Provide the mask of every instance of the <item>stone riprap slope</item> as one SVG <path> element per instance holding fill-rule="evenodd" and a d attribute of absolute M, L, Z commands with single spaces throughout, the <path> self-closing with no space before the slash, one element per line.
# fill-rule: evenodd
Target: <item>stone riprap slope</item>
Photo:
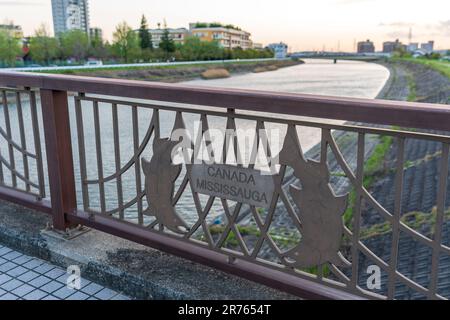
<path fill-rule="evenodd" d="M 435 210 L 437 195 L 440 163 L 441 159 L 441 144 L 433 141 L 407 139 L 405 143 L 404 186 L 402 197 L 402 220 L 415 230 L 429 237 L 433 236 L 436 211 Z M 392 100 L 413 100 L 421 102 L 448 104 L 450 100 L 450 79 L 436 71 L 416 63 L 398 61 L 387 65 L 391 70 L 392 75 L 389 86 L 384 90 L 380 98 Z M 398 269 L 402 274 L 426 288 L 429 286 L 431 265 L 432 250 L 405 234 L 400 233 Z M 388 223 L 372 208 L 364 207 L 362 214 L 362 224 L 365 228 L 366 238 L 363 242 L 370 249 L 385 261 L 390 261 L 392 232 Z M 394 183 L 396 166 L 397 142 L 394 138 L 393 143 L 385 158 L 384 170 L 377 177 L 370 189 L 371 193 L 378 202 L 390 212 L 394 210 Z M 440 259 L 438 283 L 438 293 L 445 297 L 450 298 L 450 257 L 442 255 Z M 403 284 L 398 284 L 395 297 L 399 299 L 422 299 L 424 295 L 413 291 Z M 450 246 L 450 229 L 449 214 L 446 212 L 446 220 L 443 227 L 443 243 Z M 365 270 L 373 262 L 361 255 L 360 264 L 361 270 Z M 379 292 L 384 294 L 388 291 L 386 285 L 387 275 L 383 271 L 382 278 L 382 288 Z M 360 281 L 362 287 L 366 286 L 366 275 L 362 274 Z M 450 203 L 450 187 L 447 191 L 447 208 Z M 438 134 L 449 135 L 449 132 L 426 131 Z"/>
<path fill-rule="evenodd" d="M 405 146 L 404 190 L 402 204 L 403 221 L 426 236 L 431 236 L 435 214 L 434 208 L 436 204 L 441 144 L 432 141 L 416 140 L 407 139 Z M 379 99 L 406 101 L 411 100 L 436 103 L 448 103 L 450 96 L 450 80 L 443 75 L 422 65 L 409 62 L 391 62 L 383 64 L 392 72 L 390 78 L 379 95 Z M 431 264 L 431 250 L 406 235 L 400 234 L 398 270 L 406 276 L 424 286 L 428 287 Z M 385 261 L 389 262 L 391 252 L 391 231 L 389 226 L 375 209 L 364 206 L 362 212 L 362 226 L 361 235 L 366 246 Z M 393 212 L 394 200 L 394 183 L 396 163 L 397 141 L 393 139 L 382 160 L 382 166 L 375 172 L 373 181 L 367 187 L 376 200 L 390 212 Z M 291 221 L 283 205 L 278 204 L 269 232 L 281 250 L 287 250 L 299 242 L 300 234 Z M 334 136 L 344 157 L 354 171 L 356 165 L 356 134 L 335 132 Z M 247 245 L 251 248 L 260 232 L 250 212 L 245 210 L 240 216 L 241 233 Z M 329 169 L 332 174 L 331 183 L 337 195 L 352 191 L 347 178 L 342 177 L 342 170 L 329 152 Z M 440 267 L 441 273 L 439 277 L 439 293 L 450 298 L 450 257 L 442 257 Z M 422 294 L 415 293 L 399 283 L 395 297 L 399 299 L 413 299 L 424 298 Z M 380 142 L 380 136 L 366 135 L 365 160 L 372 156 L 376 147 Z M 368 275 L 363 271 L 374 262 L 362 255 L 359 260 L 360 270 L 360 286 L 365 289 Z M 450 245 L 450 222 L 445 221 L 443 242 Z M 305 154 L 309 159 L 319 159 L 320 144 Z M 275 260 L 273 253 L 267 245 L 259 257 Z M 387 294 L 386 284 L 387 274 L 382 272 L 382 287 L 377 293 Z M 285 181 L 286 187 L 291 183 L 301 185 L 290 173 Z M 231 236 L 228 245 L 234 249 L 238 248 L 235 237 Z M 450 187 L 446 198 L 450 200 Z M 344 246 L 343 250 L 348 252 L 348 248 Z M 349 276 L 349 270 L 343 271 Z M 446 134 L 445 132 L 433 132 L 435 133 Z M 265 218 L 264 211 L 260 213 Z"/>

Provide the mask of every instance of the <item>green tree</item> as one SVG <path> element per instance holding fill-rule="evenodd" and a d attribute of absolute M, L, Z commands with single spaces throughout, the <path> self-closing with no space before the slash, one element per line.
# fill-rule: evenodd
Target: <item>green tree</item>
<path fill-rule="evenodd" d="M 116 30 L 113 35 L 114 40 L 113 45 L 113 51 L 116 56 L 120 58 L 126 62 L 129 62 L 139 58 L 140 54 L 139 40 L 136 34 L 126 22 L 121 22 L 116 28 Z"/>
<path fill-rule="evenodd" d="M 21 54 L 21 47 L 20 40 L 14 37 L 8 32 L 4 30 L 0 30 L 0 61 L 3 61 L 7 65 L 11 66 L 15 66 L 15 62 L 17 57 Z"/>
<path fill-rule="evenodd" d="M 224 49 L 215 41 L 210 42 L 202 41 L 196 37 L 190 37 L 186 39 L 184 44 L 179 46 L 178 50 L 183 60 L 191 61 L 198 60 L 216 60 L 224 58 Z"/>
<path fill-rule="evenodd" d="M 166 58 L 168 58 L 169 54 L 175 52 L 176 50 L 176 46 L 173 40 L 170 36 L 169 30 L 168 29 L 166 23 L 164 23 L 164 29 L 163 34 L 161 37 L 160 43 L 159 46 L 166 54 Z"/>
<path fill-rule="evenodd" d="M 152 38 L 150 33 L 148 30 L 148 23 L 146 17 L 142 14 L 141 25 L 139 31 L 139 37 L 140 45 L 141 49 L 153 49 L 153 47 Z"/>
<path fill-rule="evenodd" d="M 33 60 L 37 62 L 49 64 L 53 60 L 58 56 L 59 52 L 59 44 L 57 39 L 49 36 L 46 26 L 43 24 L 35 31 L 35 35 L 30 39 L 29 49 L 30 47 L 30 54 Z"/>
<path fill-rule="evenodd" d="M 88 35 L 84 32 L 80 30 L 73 30 L 60 34 L 60 40 L 62 52 L 62 56 L 65 58 L 74 58 L 78 61 L 85 60 L 88 56 L 90 45 Z"/>
<path fill-rule="evenodd" d="M 109 53 L 108 49 L 109 45 L 108 43 L 103 41 L 99 34 L 95 34 L 90 40 L 90 42 L 89 55 L 100 59 L 104 59 L 108 57 Z"/>

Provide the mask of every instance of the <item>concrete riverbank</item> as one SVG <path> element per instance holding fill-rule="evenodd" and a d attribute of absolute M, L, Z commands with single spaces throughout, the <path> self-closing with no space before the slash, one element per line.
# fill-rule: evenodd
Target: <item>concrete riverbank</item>
<path fill-rule="evenodd" d="M 191 80 L 201 78 L 207 79 L 214 78 L 214 74 L 220 74 L 222 78 L 225 72 L 230 76 L 239 74 L 255 72 L 268 72 L 304 63 L 303 61 L 287 59 L 283 60 L 268 60 L 259 61 L 246 61 L 246 60 L 227 62 L 217 61 L 210 61 L 207 63 L 199 63 L 167 64 L 159 66 L 123 66 L 115 68 L 73 69 L 67 69 L 46 70 L 41 72 L 46 73 L 52 73 L 72 75 L 124 79 L 173 83 Z M 213 74 L 212 78 L 207 74 Z"/>

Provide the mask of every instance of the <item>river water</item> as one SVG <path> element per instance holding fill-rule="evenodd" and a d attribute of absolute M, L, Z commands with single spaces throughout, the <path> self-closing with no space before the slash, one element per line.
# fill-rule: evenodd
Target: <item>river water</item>
<path fill-rule="evenodd" d="M 332 60 L 312 59 L 305 59 L 305 64 L 281 69 L 273 72 L 244 74 L 224 79 L 206 80 L 194 80 L 185 83 L 190 85 L 259 90 L 334 96 L 345 97 L 366 98 L 370 99 L 375 98 L 383 87 L 389 76 L 389 70 L 378 64 L 353 61 L 339 61 L 335 65 Z M 314 128 L 303 127 L 300 136 L 302 146 L 306 151 L 320 141 L 320 131 Z M 339 120 L 321 120 L 330 123 L 340 124 L 344 122 Z M 319 120 L 314 118 L 294 117 L 300 120 Z M 291 118 L 293 116 L 284 116 Z"/>
<path fill-rule="evenodd" d="M 375 98 L 389 77 L 389 70 L 379 65 L 370 63 L 347 61 L 340 61 L 336 64 L 329 60 L 319 60 L 307 59 L 305 64 L 286 68 L 271 72 L 244 74 L 225 79 L 209 80 L 197 80 L 185 82 L 186 85 L 250 89 L 296 93 L 365 98 Z M 115 171 L 113 133 L 112 128 L 112 114 L 110 105 L 99 103 L 104 176 L 112 175 Z M 92 104 L 88 102 L 83 102 L 83 118 L 85 134 L 88 179 L 97 179 L 96 151 L 93 119 L 92 112 Z M 119 106 L 119 119 L 121 158 L 122 167 L 132 158 L 133 150 L 133 136 L 131 114 L 131 108 Z M 80 171 L 73 98 L 69 99 L 78 201 L 81 207 Z M 302 127 L 298 129 L 303 150 L 307 150 L 320 141 L 320 133 L 318 129 Z M 134 171 L 133 166 L 123 177 L 124 203 L 136 197 L 136 189 Z M 191 197 L 182 197 L 177 207 L 182 208 L 182 215 L 190 223 L 195 222 L 196 214 L 194 205 Z M 32 135 L 30 109 L 28 104 L 25 100 L 22 104 L 27 138 L 27 148 L 33 152 L 34 146 Z M 105 184 L 106 206 L 109 211 L 117 206 L 116 181 Z M 149 125 L 152 115 L 150 110 L 139 110 L 139 137 L 141 142 Z M 170 112 L 161 112 L 161 136 L 168 136 L 173 126 L 174 114 Z M 12 126 L 12 134 L 15 141 L 20 142 L 17 111 L 13 103 L 9 108 Z M 91 208 L 96 209 L 100 207 L 97 186 L 91 186 L 89 190 L 91 203 Z M 126 216 L 131 220 L 136 221 L 137 206 L 135 205 L 126 210 Z M 211 116 L 209 124 L 210 128 L 224 127 L 223 119 L 215 119 Z M 1 136 L 0 152 L 2 156 L 8 160 L 8 150 L 6 142 Z M 17 171 L 22 172 L 23 168 L 22 155 L 16 152 L 15 155 Z M 31 160 L 30 165 L 30 175 L 35 182 L 36 170 L 35 164 Z M 184 120 L 188 124 L 199 119 L 192 115 L 186 115 Z M 0 126 L 5 129 L 3 110 L 0 110 Z M 152 153 L 150 145 L 142 156 L 149 159 Z M 254 128 L 254 124 L 250 124 L 242 122 L 237 125 L 244 128 Z M 222 213 L 218 205 L 213 211 L 211 218 Z M 10 183 L 10 176 L 5 174 L 6 183 Z M 342 123 L 342 121 L 331 121 L 335 123 Z M 43 131 L 41 127 L 41 135 L 43 138 Z M 147 205 L 144 200 L 144 210 Z M 42 140 L 43 150 L 45 150 L 44 144 Z"/>

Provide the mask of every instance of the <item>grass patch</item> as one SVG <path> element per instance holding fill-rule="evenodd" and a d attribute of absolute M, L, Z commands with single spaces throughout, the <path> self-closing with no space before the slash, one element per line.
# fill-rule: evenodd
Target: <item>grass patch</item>
<path fill-rule="evenodd" d="M 175 64 L 171 65 L 153 66 L 133 66 L 107 67 L 108 66 L 97 68 L 81 68 L 84 66 L 78 66 L 81 67 L 76 69 L 62 70 L 56 70 L 36 71 L 32 71 L 36 73 L 61 74 L 68 74 L 91 73 L 101 71 L 136 71 L 152 69 L 160 70 L 175 69 L 180 69 L 201 68 L 222 67 L 226 68 L 227 66 L 236 65 L 268 64 L 276 62 L 275 60 L 265 61 L 240 61 L 226 62 L 219 60 L 215 63 L 192 63 L 179 65 Z"/>
<path fill-rule="evenodd" d="M 446 61 L 434 60 L 422 58 L 397 58 L 392 60 L 397 61 L 406 61 L 424 65 L 429 67 L 429 68 L 433 69 L 450 78 L 450 62 Z"/>
<path fill-rule="evenodd" d="M 376 146 L 371 156 L 366 160 L 364 168 L 363 187 L 368 188 L 374 183 L 375 179 L 379 173 L 383 171 L 384 166 L 385 158 L 391 147 L 393 143 L 393 137 L 389 136 L 382 136 L 380 139 L 380 143 Z M 356 193 L 353 188 L 349 194 L 347 210 L 343 214 L 344 223 L 349 229 L 351 226 L 354 214 L 354 208 L 356 201 Z"/>
<path fill-rule="evenodd" d="M 424 226 L 430 226 L 430 232 L 429 236 L 433 236 L 435 232 L 436 221 L 437 215 L 437 210 L 435 206 L 431 213 L 427 213 L 414 211 L 403 215 L 399 220 L 409 227 L 415 230 L 419 230 Z M 367 239 L 372 237 L 381 235 L 389 233 L 391 230 L 391 226 L 388 221 L 383 223 L 377 224 L 365 229 L 361 229 L 361 239 Z M 444 219 L 449 221 L 450 217 L 450 210 L 445 212 L 444 213 Z"/>
<path fill-rule="evenodd" d="M 417 99 L 417 90 L 416 83 L 412 74 L 409 74 L 407 77 L 407 83 L 409 91 L 408 98 L 407 96 L 407 101 L 411 102 L 415 102 Z"/>

